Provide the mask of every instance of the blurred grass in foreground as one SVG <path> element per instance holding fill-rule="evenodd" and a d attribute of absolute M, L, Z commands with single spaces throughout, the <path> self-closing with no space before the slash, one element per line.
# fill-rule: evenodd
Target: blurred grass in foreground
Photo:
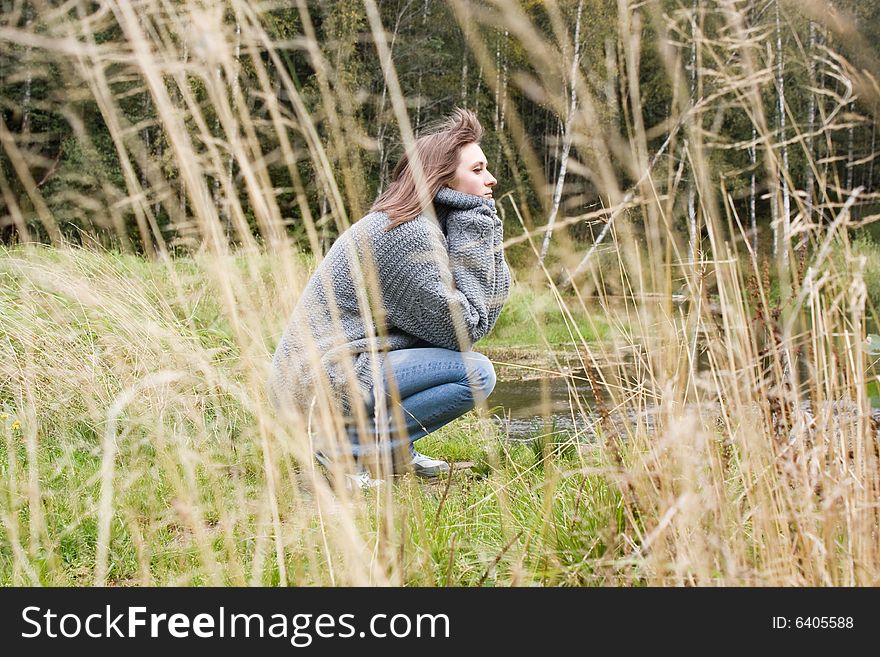
<path fill-rule="evenodd" d="M 265 400 L 248 396 L 260 387 L 242 387 L 266 366 L 266 356 L 249 361 L 243 356 L 209 281 L 212 266 L 197 258 L 151 263 L 131 255 L 29 247 L 0 252 L 2 360 L 0 469 L 6 491 L 0 508 L 6 529 L 0 540 L 0 582 L 6 584 L 82 585 L 94 581 L 101 494 L 101 469 L 105 434 L 115 425 L 115 501 L 110 536 L 107 582 L 115 584 L 278 584 L 278 569 L 265 557 L 270 532 L 265 506 L 269 483 L 256 413 L 266 413 Z M 425 440 L 425 449 L 450 460 L 475 462 L 474 472 L 457 472 L 447 491 L 445 481 L 428 485 L 408 477 L 395 479 L 393 498 L 399 507 L 397 540 L 404 558 L 394 579 L 418 585 L 598 581 L 587 555 L 600 559 L 605 551 L 594 546 L 585 554 L 574 547 L 597 540 L 592 531 L 616 517 L 616 497 L 603 478 L 577 474 L 586 457 L 568 449 L 565 458 L 539 461 L 532 446 L 508 443 L 491 423 L 470 414 Z M 274 445 L 272 468 L 280 473 L 277 490 L 287 578 L 300 584 L 330 584 L 333 557 L 322 553 L 322 522 L 311 512 L 318 503 L 310 482 L 310 468 Z M 258 308 L 259 290 L 292 304 L 298 291 L 266 273 L 268 255 L 230 257 L 225 264 L 255 284 L 242 292 Z M 269 339 L 284 316 L 269 302 L 245 322 L 256 343 Z M 516 532 L 539 533 L 553 533 L 493 563 Z M 302 282 L 310 264 L 306 258 L 291 269 Z M 555 510 L 550 527 L 542 529 L 545 503 Z M 379 541 L 382 528 L 367 523 L 363 530 Z M 517 291 L 515 299 L 531 301 L 535 296 Z M 108 418 L 108 409 L 120 409 L 116 417 Z"/>

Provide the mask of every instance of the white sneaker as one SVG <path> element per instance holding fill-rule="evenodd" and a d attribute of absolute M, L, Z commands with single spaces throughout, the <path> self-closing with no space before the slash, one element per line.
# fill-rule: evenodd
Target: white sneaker
<path fill-rule="evenodd" d="M 349 491 L 360 490 L 365 490 L 378 487 L 384 484 L 385 480 L 372 478 L 367 471 L 363 470 L 358 474 L 346 474 L 345 476 L 346 486 Z"/>
<path fill-rule="evenodd" d="M 428 478 L 436 477 L 450 470 L 450 466 L 446 461 L 435 459 L 420 453 L 411 448 L 412 459 L 411 464 L 414 471 L 417 475 Z"/>
<path fill-rule="evenodd" d="M 358 465 L 358 471 L 354 473 L 344 473 L 344 481 L 348 491 L 371 489 L 380 486 L 385 483 L 383 479 L 375 479 L 371 477 L 367 471 Z M 317 462 L 324 467 L 327 478 L 332 482 L 332 474 L 335 466 L 333 461 L 324 453 L 320 451 L 316 451 L 314 455 Z"/>

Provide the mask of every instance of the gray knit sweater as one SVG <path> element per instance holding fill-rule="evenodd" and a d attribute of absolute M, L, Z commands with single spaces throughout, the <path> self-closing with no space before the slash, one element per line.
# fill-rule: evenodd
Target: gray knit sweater
<path fill-rule="evenodd" d="M 465 352 L 491 331 L 509 294 L 510 273 L 502 251 L 503 231 L 493 200 L 466 194 L 442 187 L 433 200 L 437 222 L 423 214 L 388 231 L 389 216 L 382 212 L 370 213 L 355 223 L 337 239 L 306 285 L 275 352 L 269 384 L 271 399 L 278 409 L 293 407 L 305 413 L 323 375 L 342 414 L 350 415 L 353 394 L 363 398 L 372 392 L 374 371 L 380 372 L 382 352 L 416 347 L 433 346 Z M 373 321 L 365 323 L 360 306 L 372 299 Z M 375 290 L 380 292 L 381 304 L 376 302 Z"/>

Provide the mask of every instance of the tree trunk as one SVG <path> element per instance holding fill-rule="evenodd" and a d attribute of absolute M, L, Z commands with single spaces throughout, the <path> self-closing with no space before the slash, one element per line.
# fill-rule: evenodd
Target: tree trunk
<path fill-rule="evenodd" d="M 417 99 L 415 123 L 415 135 L 418 136 L 421 126 L 421 111 L 423 103 L 422 92 L 423 68 L 423 60 L 420 58 L 418 68 L 417 93 Z M 429 12 L 429 0 L 425 0 L 422 11 L 422 31 L 426 34 L 427 20 Z"/>
<path fill-rule="evenodd" d="M 506 122 L 506 111 L 508 96 L 508 42 L 509 32 L 505 28 L 504 35 L 504 50 L 502 64 L 501 91 L 501 105 L 499 113 L 499 133 L 504 133 Z"/>
<path fill-rule="evenodd" d="M 818 160 L 821 160 L 821 173 L 818 180 L 817 190 L 824 190 L 828 184 L 830 164 L 832 160 L 833 136 L 829 139 L 823 126 L 823 139 L 818 140 L 817 151 Z M 839 93 L 839 81 L 835 79 L 832 84 L 826 72 L 819 70 L 817 74 L 817 88 L 824 89 L 833 84 L 835 95 Z M 819 29 L 817 33 L 817 46 L 831 46 L 832 33 Z M 826 106 L 826 99 L 820 94 L 817 98 L 817 111 L 823 119 L 827 114 L 824 110 Z"/>
<path fill-rule="evenodd" d="M 877 111 L 877 104 L 875 103 L 872 115 L 872 124 L 870 152 L 872 156 L 868 163 L 868 168 L 866 178 L 865 189 L 870 192 L 873 191 L 873 170 L 876 151 L 875 152 L 876 138 L 876 127 L 878 118 Z"/>
<path fill-rule="evenodd" d="M 750 213 L 750 227 L 751 231 L 753 252 L 757 255 L 758 243 L 758 238 L 756 212 L 756 179 L 757 157 L 757 128 L 753 126 L 752 131 L 752 143 L 749 150 L 751 168 L 749 209 Z"/>
<path fill-rule="evenodd" d="M 178 173 L 179 193 L 179 205 L 181 218 L 185 221 L 187 220 L 186 213 L 187 206 L 186 197 L 187 197 L 186 186 L 183 176 Z M 188 45 L 185 41 L 183 45 L 182 62 L 182 74 L 185 80 L 188 78 L 187 68 L 188 58 Z"/>
<path fill-rule="evenodd" d="M 605 41 L 605 60 L 606 70 L 605 93 L 609 124 L 616 129 L 618 128 L 619 110 L 617 102 L 618 74 L 616 47 L 614 40 L 609 37 Z"/>
<path fill-rule="evenodd" d="M 548 220 L 547 227 L 539 258 L 539 262 L 542 266 L 548 252 L 555 222 L 561 202 L 561 198 L 566 175 L 568 159 L 573 139 L 573 122 L 577 106 L 577 76 L 580 53 L 580 36 L 581 18 L 583 6 L 583 0 L 579 0 L 575 29 L 573 54 L 569 80 L 570 84 L 570 101 L 562 137 L 562 152 L 559 161 L 559 171 L 554 192 L 553 202 Z"/>
<path fill-rule="evenodd" d="M 507 52 L 509 32 L 505 28 L 503 35 L 499 37 L 496 47 L 496 82 L 494 128 L 496 135 L 500 135 L 504 131 L 508 80 Z M 498 148 L 496 154 L 495 167 L 496 173 L 500 168 L 502 151 L 499 140 Z"/>
<path fill-rule="evenodd" d="M 151 211 L 149 203 L 146 199 L 150 196 L 147 191 L 150 187 L 150 183 L 146 169 L 146 161 L 140 171 L 140 182 L 141 188 L 144 192 L 145 198 L 143 205 L 145 212 L 149 215 Z M 146 152 L 146 160 L 154 156 L 154 142 L 153 133 L 150 128 L 145 127 L 141 134 Z M 153 113 L 152 102 L 152 97 L 148 92 L 143 95 L 142 108 L 143 116 L 149 116 Z M 148 230 L 144 226 L 141 231 L 142 238 L 144 241 L 143 247 L 146 252 L 151 258 L 154 254 Z M 156 203 L 152 211 L 153 217 L 152 222 L 155 226 L 155 219 L 158 215 L 159 204 Z"/>
<path fill-rule="evenodd" d="M 776 52 L 776 82 L 778 98 L 777 113 L 777 127 L 778 141 L 781 145 L 782 157 L 782 170 L 778 173 L 777 184 L 781 186 L 782 202 L 782 208 L 777 214 L 774 232 L 774 255 L 779 257 L 782 265 L 786 266 L 788 262 L 791 225 L 790 212 L 790 197 L 785 175 L 789 171 L 788 147 L 785 143 L 786 139 L 786 126 L 785 105 L 784 68 L 779 0 L 775 1 Z"/>
<path fill-rule="evenodd" d="M 688 263 L 692 268 L 697 258 L 697 243 L 698 239 L 696 205 L 696 187 L 692 167 L 689 167 L 687 194 L 688 232 L 689 239 L 688 252 Z M 694 0 L 691 13 L 691 30 L 692 42 L 690 62 L 689 80 L 690 106 L 693 107 L 695 103 L 696 91 L 697 47 L 697 2 Z M 685 139 L 684 146 L 686 152 L 688 143 Z"/>
<path fill-rule="evenodd" d="M 390 165 L 386 141 L 387 124 L 384 119 L 385 108 L 388 91 L 387 82 L 383 75 L 383 84 L 378 109 L 376 115 L 378 124 L 376 137 L 379 165 L 379 176 L 377 194 L 381 194 L 390 177 Z M 393 51 L 403 14 L 410 3 L 408 1 L 401 10 L 399 9 L 389 45 L 389 56 Z"/>
<path fill-rule="evenodd" d="M 461 87 L 461 107 L 467 109 L 467 84 L 468 62 L 467 52 L 463 49 L 462 64 Z"/>
<path fill-rule="evenodd" d="M 234 73 L 231 85 L 232 107 L 236 107 L 237 102 L 241 92 L 240 84 L 241 50 L 241 22 L 238 8 L 236 6 L 235 15 L 235 29 L 236 37 L 234 55 Z M 228 184 L 227 189 L 234 189 L 233 184 L 234 156 L 230 153 L 227 163 L 226 170 L 226 175 Z M 225 203 L 222 207 L 221 219 L 227 231 L 231 234 L 232 230 L 231 220 L 229 210 L 229 204 Z"/>
<path fill-rule="evenodd" d="M 543 175 L 545 180 L 549 182 L 551 178 L 550 170 L 551 154 L 548 146 L 543 149 Z M 549 122 L 548 116 L 551 112 L 546 109 L 543 113 L 544 122 L 541 124 L 546 126 Z"/>
<path fill-rule="evenodd" d="M 816 23 L 810 19 L 809 28 L 808 49 L 807 53 L 809 78 L 811 89 L 808 93 L 807 124 L 807 159 L 805 189 L 805 209 L 806 219 L 809 224 L 812 220 L 813 208 L 814 170 L 814 134 L 816 126 L 816 94 L 814 90 L 816 86 L 816 65 L 815 60 L 816 38 Z"/>
<path fill-rule="evenodd" d="M 322 195 L 321 214 L 319 220 L 321 224 L 320 243 L 321 252 L 320 255 L 325 256 L 330 247 L 330 238 L 328 228 L 329 223 L 327 214 L 328 210 L 328 203 L 326 195 Z"/>
<path fill-rule="evenodd" d="M 501 44 L 500 31 L 496 30 L 496 42 L 495 65 L 496 77 L 494 107 L 494 113 L 493 126 L 496 133 L 498 133 L 499 123 L 500 97 L 501 83 Z"/>
<path fill-rule="evenodd" d="M 548 161 L 547 181 L 553 180 L 554 185 L 558 180 L 558 170 L 554 178 L 553 172 L 550 169 L 552 163 L 556 162 L 556 163 L 560 162 L 560 153 L 565 135 L 565 125 L 562 119 L 558 116 L 556 116 L 556 135 L 553 146 L 554 149 L 552 157 Z"/>
<path fill-rule="evenodd" d="M 481 62 L 479 69 L 477 77 L 476 87 L 474 97 L 474 109 L 475 113 L 479 113 L 480 99 L 480 95 L 482 83 L 483 66 Z"/>
<path fill-rule="evenodd" d="M 32 94 L 33 74 L 30 61 L 31 59 L 32 48 L 29 44 L 25 50 L 23 62 L 25 69 L 25 82 L 22 103 L 22 119 L 20 132 L 24 135 L 28 134 L 30 130 L 30 116 L 32 100 Z M 24 15 L 25 21 L 25 30 L 30 31 L 34 18 L 34 11 L 31 1 L 25 3 Z"/>
<path fill-rule="evenodd" d="M 854 120 L 848 120 L 849 126 L 847 130 L 847 149 L 846 172 L 846 182 L 845 186 L 848 195 L 853 188 L 854 136 Z M 854 101 L 851 101 L 849 105 L 850 115 L 855 112 Z"/>

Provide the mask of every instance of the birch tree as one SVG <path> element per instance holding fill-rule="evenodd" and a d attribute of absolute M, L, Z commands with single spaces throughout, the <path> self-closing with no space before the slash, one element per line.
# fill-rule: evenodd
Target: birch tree
<path fill-rule="evenodd" d="M 494 129 L 496 134 L 502 134 L 505 128 L 506 108 L 508 93 L 508 59 L 507 52 L 509 36 L 509 31 L 504 28 L 503 35 L 499 37 L 496 47 L 496 76 L 495 99 Z M 502 151 L 500 144 L 496 156 L 495 171 L 500 170 Z"/>
<path fill-rule="evenodd" d="M 421 129 L 421 113 L 424 102 L 422 91 L 422 85 L 424 69 L 423 65 L 423 61 L 419 59 L 418 69 L 417 92 L 417 98 L 415 124 L 416 135 L 418 135 Z M 429 0 L 424 0 L 422 9 L 421 26 L 423 33 L 427 33 L 427 21 L 429 13 Z"/>
<path fill-rule="evenodd" d="M 234 57 L 233 65 L 234 71 L 231 82 L 231 87 L 232 105 L 235 107 L 241 94 L 240 78 L 241 62 L 241 19 L 239 6 L 235 5 L 235 34 Z M 234 157 L 231 150 L 226 165 L 225 175 L 228 183 L 228 188 L 232 189 L 233 181 L 233 175 Z M 228 230 L 231 230 L 230 219 L 228 204 L 224 204 L 222 207 L 221 217 Z"/>
<path fill-rule="evenodd" d="M 382 88 L 379 98 L 378 107 L 376 112 L 377 124 L 376 142 L 378 151 L 379 171 L 377 190 L 377 195 L 381 193 L 390 176 L 390 165 L 386 139 L 388 125 L 384 118 L 388 94 L 387 80 L 382 76 Z M 389 45 L 389 58 L 392 56 L 400 29 L 403 16 L 413 1 L 408 0 L 401 6 L 399 2 Z"/>
<path fill-rule="evenodd" d="M 757 157 L 757 130 L 753 125 L 752 130 L 752 139 L 749 148 L 750 167 L 751 171 L 750 180 L 749 211 L 751 236 L 753 251 L 757 255 L 758 242 L 756 204 L 756 179 Z"/>
<path fill-rule="evenodd" d="M 617 99 L 618 79 L 618 75 L 616 45 L 613 39 L 609 37 L 605 39 L 605 62 L 606 68 L 605 93 L 609 124 L 617 128 L 619 117 L 619 111 Z"/>
<path fill-rule="evenodd" d="M 230 233 L 232 229 L 229 208 L 230 199 L 221 199 L 221 176 L 225 176 L 228 182 L 227 189 L 232 189 L 234 165 L 234 156 L 231 147 L 224 171 L 218 171 L 214 177 L 213 184 L 213 196 L 215 205 L 219 208 L 220 217 L 226 231 Z M 240 9 L 236 4 L 235 9 L 235 18 L 234 73 L 230 81 L 231 105 L 235 106 L 240 95 L 241 37 Z M 222 83 L 223 75 L 223 64 L 217 66 L 216 76 Z M 220 119 L 219 114 L 215 117 L 215 134 L 220 134 Z"/>
<path fill-rule="evenodd" d="M 810 19 L 809 24 L 807 59 L 808 59 L 808 72 L 810 87 L 808 91 L 807 124 L 807 159 L 805 189 L 805 207 L 806 219 L 809 223 L 812 219 L 813 209 L 814 172 L 812 163 L 814 151 L 814 135 L 816 128 L 816 112 L 817 102 L 816 98 L 817 88 L 816 63 L 815 59 L 817 42 L 817 27 L 815 22 Z"/>
<path fill-rule="evenodd" d="M 871 116 L 875 118 L 872 122 L 871 136 L 870 149 L 869 148 L 870 157 L 866 174 L 865 190 L 873 191 L 873 171 L 876 152 L 875 150 L 876 142 L 877 109 L 878 109 L 876 102 Z"/>
<path fill-rule="evenodd" d="M 846 167 L 845 190 L 853 190 L 854 152 L 854 133 L 855 121 L 854 119 L 855 105 L 854 101 L 850 101 L 848 108 L 850 115 L 848 122 L 847 135 L 847 150 Z"/>
<path fill-rule="evenodd" d="M 576 17 L 573 53 L 569 79 L 570 85 L 570 92 L 569 105 L 562 136 L 562 149 L 559 161 L 559 171 L 556 182 L 551 209 L 539 258 L 539 263 L 543 265 L 549 249 L 555 223 L 558 213 L 567 170 L 568 160 L 573 140 L 573 123 L 577 108 L 577 78 L 581 48 L 580 30 L 583 5 L 583 0 L 579 0 Z"/>
<path fill-rule="evenodd" d="M 688 230 L 689 239 L 688 254 L 688 265 L 693 266 L 696 259 L 698 235 L 697 230 L 696 199 L 696 188 L 693 171 L 691 167 L 688 178 L 687 195 Z M 691 108 L 695 105 L 698 38 L 697 33 L 697 2 L 694 0 L 691 12 L 691 44 L 689 79 L 690 104 Z M 684 144 L 685 158 L 687 156 L 688 143 L 685 139 Z"/>
<path fill-rule="evenodd" d="M 774 0 L 775 6 L 776 66 L 777 108 L 777 141 L 781 144 L 782 162 L 782 169 L 777 178 L 777 184 L 781 187 L 782 207 L 777 211 L 774 223 L 774 255 L 780 258 L 783 266 L 787 265 L 791 228 L 790 205 L 790 196 L 787 182 L 784 175 L 789 169 L 788 147 L 786 141 L 785 89 L 781 23 L 779 4 L 779 0 Z"/>
<path fill-rule="evenodd" d="M 32 45 L 26 45 L 23 59 L 25 67 L 25 80 L 22 103 L 22 119 L 20 131 L 23 135 L 29 134 L 30 128 L 30 114 L 32 102 L 33 72 L 31 65 Z M 34 16 L 34 10 L 31 2 L 25 2 L 24 12 L 25 26 L 25 31 L 30 32 L 33 24 Z"/>
<path fill-rule="evenodd" d="M 462 60 L 461 87 L 461 94 L 460 103 L 463 108 L 467 108 L 467 86 L 468 64 L 468 58 L 466 50 L 463 49 Z"/>

